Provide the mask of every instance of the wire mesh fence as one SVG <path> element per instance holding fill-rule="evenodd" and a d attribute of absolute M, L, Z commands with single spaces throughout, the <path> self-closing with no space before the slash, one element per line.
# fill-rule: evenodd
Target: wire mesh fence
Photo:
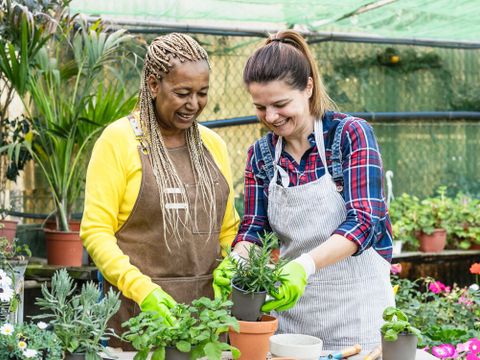
<path fill-rule="evenodd" d="M 459 110 L 480 111 L 480 70 L 480 50 L 466 50 L 438 49 L 418 47 L 324 42 L 311 45 L 329 93 L 342 112 L 454 111 Z M 414 119 L 406 121 L 376 121 L 372 123 L 377 135 L 382 151 L 385 169 L 394 171 L 393 186 L 396 195 L 406 192 L 421 196 L 431 195 L 439 185 L 447 185 L 451 193 L 462 191 L 480 196 L 480 184 L 477 179 L 480 172 L 480 121 Z M 243 67 L 248 57 L 265 39 L 221 36 L 195 35 L 197 39 L 209 52 L 211 68 L 209 102 L 199 120 L 212 121 L 254 115 L 255 111 L 242 80 Z M 231 159 L 236 195 L 241 199 L 243 188 L 243 173 L 248 147 L 266 131 L 258 124 L 223 127 L 215 129 L 227 143 Z M 27 191 L 23 203 L 24 211 L 48 213 L 49 206 L 40 202 L 36 194 Z M 137 90 L 139 78 L 133 75 L 126 85 L 131 93 Z M 153 35 L 147 35 L 145 39 L 148 43 Z"/>

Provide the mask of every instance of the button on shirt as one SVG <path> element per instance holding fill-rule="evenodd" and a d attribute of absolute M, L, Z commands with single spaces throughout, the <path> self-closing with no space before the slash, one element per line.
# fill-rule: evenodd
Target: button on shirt
<path fill-rule="evenodd" d="M 359 246 L 355 255 L 359 255 L 371 246 L 390 263 L 392 255 L 392 234 L 390 221 L 383 191 L 383 167 L 378 145 L 372 128 L 364 119 L 353 118 L 345 123 L 341 137 L 342 165 L 344 183 L 343 195 L 345 200 L 347 215 L 345 220 L 334 233 L 353 241 Z M 268 181 L 264 168 L 264 161 L 258 142 L 249 148 L 245 173 L 245 191 L 244 216 L 238 233 L 232 245 L 240 241 L 246 241 L 261 244 L 261 234 L 272 231 L 267 218 L 268 194 Z M 299 164 L 283 149 L 278 163 L 289 175 L 289 187 L 302 185 L 317 180 L 325 174 L 325 168 L 320 157 L 313 133 L 308 136 L 311 147 L 304 153 Z M 349 115 L 328 111 L 323 118 L 323 131 L 327 164 L 331 175 L 331 150 L 335 129 L 339 121 Z M 270 131 L 266 136 L 273 157 L 278 137 Z M 315 211 L 314 204 L 311 211 Z"/>

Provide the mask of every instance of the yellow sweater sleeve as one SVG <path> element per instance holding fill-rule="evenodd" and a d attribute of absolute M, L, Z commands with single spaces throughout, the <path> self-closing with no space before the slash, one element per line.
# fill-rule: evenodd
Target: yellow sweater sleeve
<path fill-rule="evenodd" d="M 87 250 L 104 277 L 127 297 L 140 304 L 149 293 L 159 287 L 151 279 L 130 263 L 129 257 L 119 248 L 115 234 L 129 216 L 139 192 L 141 180 L 141 162 L 137 147 L 138 143 L 126 117 L 113 123 L 106 128 L 95 144 L 87 171 L 85 195 L 85 203 L 80 235 Z"/>
<path fill-rule="evenodd" d="M 226 251 L 231 245 L 237 233 L 240 221 L 240 219 L 234 205 L 234 197 L 233 180 L 227 146 L 220 136 L 213 131 L 201 125 L 199 126 L 202 139 L 206 147 L 212 155 L 217 165 L 227 181 L 230 190 L 227 202 L 226 209 L 221 229 L 219 240 L 223 256 L 226 256 Z"/>

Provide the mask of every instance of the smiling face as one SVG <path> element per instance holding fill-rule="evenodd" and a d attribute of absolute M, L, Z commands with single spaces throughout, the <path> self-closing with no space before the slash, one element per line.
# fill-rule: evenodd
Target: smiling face
<path fill-rule="evenodd" d="M 313 130 L 313 122 L 314 118 L 310 113 L 309 104 L 309 100 L 312 94 L 313 82 L 309 79 L 307 86 L 304 90 L 299 90 L 293 88 L 283 80 L 277 80 L 264 83 L 253 82 L 248 85 L 248 90 L 251 96 L 256 109 L 257 115 L 261 122 L 277 135 L 284 137 L 287 141 L 290 139 L 299 139 L 306 138 Z"/>
<path fill-rule="evenodd" d="M 155 99 L 155 106 L 157 118 L 163 136 L 172 136 L 185 133 L 183 132 L 190 127 L 207 104 L 209 83 L 209 66 L 206 60 L 180 62 L 179 60 L 175 59 L 171 61 L 172 68 L 159 79 L 152 75 L 148 79 L 148 85 L 151 93 Z"/>

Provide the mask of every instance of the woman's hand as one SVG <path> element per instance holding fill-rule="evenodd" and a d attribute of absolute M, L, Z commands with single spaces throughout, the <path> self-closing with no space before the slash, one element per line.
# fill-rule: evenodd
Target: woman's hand
<path fill-rule="evenodd" d="M 141 305 L 141 310 L 144 312 L 152 312 L 156 313 L 163 318 L 165 323 L 169 325 L 173 325 L 175 320 L 169 309 L 173 308 L 177 304 L 175 300 L 168 294 L 159 287 L 158 287 L 149 294 L 143 301 Z"/>
<path fill-rule="evenodd" d="M 284 311 L 292 308 L 303 294 L 307 283 L 307 275 L 303 265 L 294 260 L 286 264 L 283 268 L 281 274 L 282 277 L 281 284 L 276 292 L 268 294 L 275 299 L 265 302 L 261 309 L 264 312 L 269 312 L 273 310 L 280 311 Z"/>

